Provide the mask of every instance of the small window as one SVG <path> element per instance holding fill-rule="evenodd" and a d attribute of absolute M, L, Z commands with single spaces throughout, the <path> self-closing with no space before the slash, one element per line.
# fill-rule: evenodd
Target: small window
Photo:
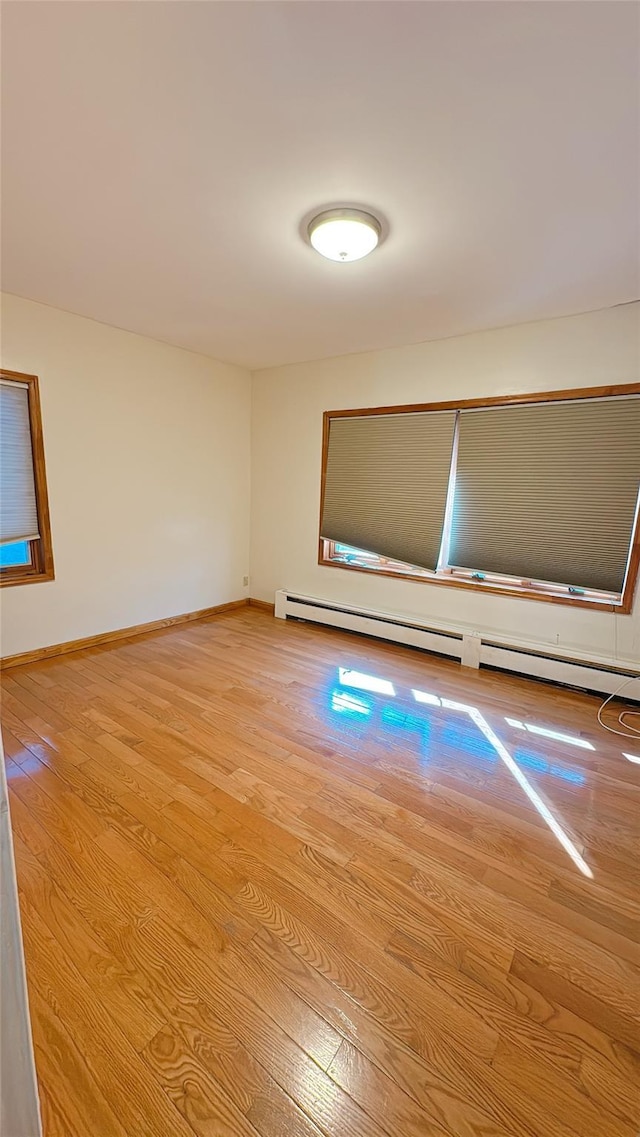
<path fill-rule="evenodd" d="M 445 585 L 630 613 L 640 558 L 640 386 L 632 385 L 497 399 L 325 412 L 319 562 L 329 565 Z"/>
<path fill-rule="evenodd" d="M 36 376 L 2 370 L 0 374 L 0 585 L 5 586 L 52 580 L 54 575 L 38 381 Z"/>

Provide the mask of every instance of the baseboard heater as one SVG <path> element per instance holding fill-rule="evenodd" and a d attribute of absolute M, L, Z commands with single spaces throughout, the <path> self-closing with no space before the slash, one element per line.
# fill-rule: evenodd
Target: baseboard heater
<path fill-rule="evenodd" d="M 459 660 L 465 666 L 473 667 L 486 666 L 605 694 L 612 694 L 625 684 L 622 696 L 626 700 L 640 703 L 640 671 L 631 667 L 566 657 L 542 649 L 500 642 L 493 637 L 483 638 L 481 633 L 431 627 L 385 613 L 335 603 L 282 590 L 275 593 L 275 617 L 284 619 L 291 618 L 351 631 Z"/>

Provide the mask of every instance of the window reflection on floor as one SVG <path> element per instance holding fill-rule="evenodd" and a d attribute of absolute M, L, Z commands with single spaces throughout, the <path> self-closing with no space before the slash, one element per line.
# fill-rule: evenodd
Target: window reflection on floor
<path fill-rule="evenodd" d="M 517 729 L 527 731 L 532 734 L 559 741 L 581 748 L 590 750 L 594 750 L 593 745 L 588 741 L 577 736 L 559 732 L 548 728 L 522 722 L 516 719 L 505 717 L 505 721 L 511 726 Z"/>
<path fill-rule="evenodd" d="M 332 693 L 331 709 L 341 715 L 369 716 L 372 712 L 373 708 L 370 702 L 364 699 L 356 697 L 342 690 L 334 690 Z"/>
<path fill-rule="evenodd" d="M 341 685 L 350 688 L 355 688 L 391 696 L 395 696 L 395 690 L 393 685 L 390 681 L 356 671 L 344 668 L 338 668 L 338 680 Z"/>
<path fill-rule="evenodd" d="M 388 734 L 391 747 L 401 746 L 416 753 L 424 769 L 440 750 L 456 755 L 463 754 L 487 770 L 499 763 L 505 766 L 531 804 L 584 876 L 592 878 L 593 872 L 549 805 L 527 777 L 525 770 L 579 786 L 584 785 L 587 779 L 584 772 L 531 750 L 508 748 L 477 707 L 455 701 L 431 692 L 411 688 L 405 691 L 384 678 L 344 667 L 338 667 L 336 678 L 330 689 L 329 710 L 336 725 L 363 738 L 369 730 Z M 565 745 L 569 745 L 592 751 L 594 746 L 585 739 L 505 716 L 506 726 Z M 626 754 L 630 762 L 640 760 Z"/>

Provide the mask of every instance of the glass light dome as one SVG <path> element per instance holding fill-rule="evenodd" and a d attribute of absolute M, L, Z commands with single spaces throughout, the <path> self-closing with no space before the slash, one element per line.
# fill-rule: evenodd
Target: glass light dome
<path fill-rule="evenodd" d="M 379 243 L 380 235 L 380 223 L 374 216 L 363 211 L 350 209 L 329 210 L 319 214 L 309 223 L 308 230 L 309 240 L 314 249 L 326 258 L 336 261 L 352 261 L 361 259 L 373 251 Z"/>

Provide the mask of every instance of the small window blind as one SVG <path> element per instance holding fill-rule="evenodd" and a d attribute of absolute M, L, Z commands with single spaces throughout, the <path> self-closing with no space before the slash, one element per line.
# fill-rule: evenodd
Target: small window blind
<path fill-rule="evenodd" d="M 20 383 L 2 379 L 0 383 L 0 545 L 39 538 L 37 507 L 32 450 L 28 395 L 28 388 Z"/>
<path fill-rule="evenodd" d="M 322 537 L 427 569 L 436 570 L 442 536 L 455 423 L 455 412 L 421 412 L 332 418 L 330 422 L 321 531 Z"/>
<path fill-rule="evenodd" d="M 449 560 L 454 566 L 619 593 L 623 587 L 638 498 L 640 479 L 640 396 L 632 396 L 460 411 L 458 453 Z"/>

